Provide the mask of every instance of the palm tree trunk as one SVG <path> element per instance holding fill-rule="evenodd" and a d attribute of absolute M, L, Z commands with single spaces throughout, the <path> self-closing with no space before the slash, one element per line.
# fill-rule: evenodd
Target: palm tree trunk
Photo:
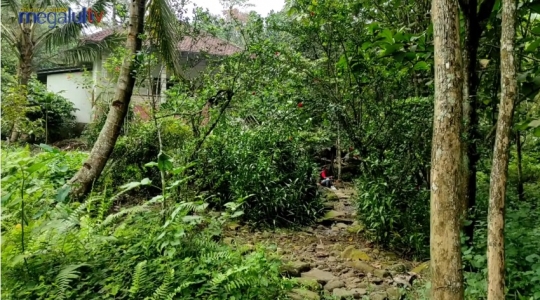
<path fill-rule="evenodd" d="M 430 299 L 445 300 L 463 300 L 464 296 L 460 239 L 460 219 L 463 207 L 464 193 L 460 190 L 463 186 L 462 145 L 461 137 L 462 121 L 463 80 L 462 57 L 460 49 L 460 28 L 457 1 L 449 0 L 432 0 L 432 12 L 434 36 L 435 103 L 432 145 L 431 192 L 430 208 L 431 212 L 430 229 L 430 248 L 431 262 L 430 267 L 432 278 L 431 295 Z"/>
<path fill-rule="evenodd" d="M 505 300 L 504 290 L 505 286 L 504 233 L 504 217 L 510 141 L 510 132 L 515 103 L 518 94 L 517 89 L 516 67 L 514 59 L 514 48 L 516 32 L 516 0 L 502 0 L 501 63 L 501 95 L 498 120 L 490 182 L 490 194 L 488 212 L 488 245 L 487 252 L 488 274 L 488 300 Z"/>
<path fill-rule="evenodd" d="M 28 32 L 24 32 L 22 35 L 21 43 L 19 47 L 20 54 L 19 58 L 18 81 L 20 85 L 24 86 L 24 91 L 27 92 L 28 91 L 27 87 L 31 77 L 32 73 L 32 63 L 34 52 L 34 48 L 32 42 L 31 36 Z M 20 130 L 16 123 L 15 123 L 12 129 L 10 138 L 10 142 L 16 142 L 19 138 L 21 134 Z"/>
<path fill-rule="evenodd" d="M 93 184 L 100 176 L 113 150 L 119 135 L 125 118 L 127 114 L 135 82 L 136 75 L 135 71 L 138 65 L 138 59 L 135 57 L 141 49 L 142 43 L 140 36 L 144 31 L 145 0 L 133 0 L 131 4 L 130 13 L 130 27 L 126 43 L 126 47 L 128 50 L 128 55 L 124 60 L 118 80 L 114 98 L 109 110 L 106 121 L 96 142 L 95 143 L 88 159 L 81 168 L 68 183 L 73 186 L 71 193 L 74 197 L 80 198 L 89 192 Z"/>

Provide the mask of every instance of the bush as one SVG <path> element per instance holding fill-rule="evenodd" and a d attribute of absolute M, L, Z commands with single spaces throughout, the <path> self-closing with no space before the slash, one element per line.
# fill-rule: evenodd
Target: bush
<path fill-rule="evenodd" d="M 66 154 L 57 150 L 31 157 L 25 149 L 24 155 L 10 154 L 24 157 L 25 162 L 12 160 L 13 164 L 6 166 L 3 181 L 2 200 L 9 202 L 3 211 L 3 218 L 8 217 L 11 221 L 7 223 L 3 219 L 2 252 L 2 299 L 97 299 L 195 299 L 281 299 L 292 283 L 281 278 L 279 271 L 279 262 L 276 258 L 265 255 L 262 247 L 253 251 L 240 245 L 231 247 L 216 241 L 222 227 L 232 214 L 226 213 L 217 218 L 208 216 L 205 212 L 207 205 L 200 201 L 183 202 L 172 205 L 169 209 L 160 211 L 157 206 L 164 198 L 157 197 L 141 205 L 122 209 L 113 215 L 106 215 L 120 195 L 140 186 L 149 185 L 150 181 L 132 182 L 123 186 L 120 193 L 110 198 L 99 194 L 87 199 L 84 204 L 59 202 L 56 193 L 42 193 L 58 183 L 48 175 L 57 174 L 54 178 L 62 178 L 66 175 L 55 171 L 54 164 L 43 164 L 41 156 L 49 156 L 62 161 Z M 33 196 L 22 199 L 11 198 L 6 200 L 6 194 L 17 195 L 20 187 L 26 179 L 32 183 L 25 192 Z M 27 205 L 10 205 L 13 200 Z M 34 209 L 40 206 L 48 209 Z"/>
<path fill-rule="evenodd" d="M 204 147 L 198 154 L 198 158 L 200 165 L 196 175 L 198 179 L 197 183 L 200 189 L 208 191 L 217 197 L 213 200 L 213 204 L 220 206 L 227 202 L 248 197 L 244 202 L 245 217 L 248 221 L 281 226 L 286 226 L 310 223 L 316 218 L 322 207 L 315 180 L 317 172 L 307 153 L 293 137 L 295 133 L 287 132 L 287 128 L 265 127 L 243 130 L 238 126 L 225 125 L 216 128 Z"/>
<path fill-rule="evenodd" d="M 109 178 L 115 187 L 119 183 L 135 180 L 141 180 L 146 177 L 150 178 L 154 182 L 160 182 L 159 172 L 154 169 L 149 169 L 144 166 L 147 163 L 156 160 L 159 153 L 159 147 L 157 131 L 153 122 L 141 121 L 137 121 L 130 124 L 126 134 L 120 137 L 111 156 Z M 175 119 L 166 119 L 161 124 L 161 134 L 164 151 L 169 153 L 182 150 L 191 133 L 188 128 Z"/>
<path fill-rule="evenodd" d="M 75 127 L 75 119 L 74 112 L 77 110 L 71 102 L 62 96 L 51 92 L 47 91 L 46 86 L 35 79 L 30 79 L 27 90 L 22 86 L 18 85 L 15 78 L 8 75 L 4 75 L 7 86 L 2 88 L 2 91 L 5 96 L 2 106 L 2 135 L 7 136 L 12 128 L 14 123 L 18 123 L 19 128 L 24 133 L 31 134 L 37 142 L 53 142 L 58 140 L 72 137 Z M 24 97 L 26 91 L 28 96 Z"/>
<path fill-rule="evenodd" d="M 505 236 L 505 263 L 507 296 L 517 299 L 540 299 L 540 256 L 538 250 L 540 246 L 540 214 L 538 210 L 532 209 L 530 204 L 521 202 L 518 208 L 509 208 L 506 213 Z M 479 221 L 475 228 L 474 247 L 464 247 L 463 254 L 467 299 L 487 299 L 487 259 L 486 255 L 487 235 L 487 221 Z"/>
<path fill-rule="evenodd" d="M 388 116 L 389 130 L 380 132 L 367 151 L 368 155 L 364 159 L 363 172 L 357 183 L 359 197 L 357 201 L 358 215 L 372 234 L 372 239 L 382 245 L 397 249 L 406 254 L 414 254 L 418 256 L 428 256 L 429 230 L 429 190 L 428 181 L 430 169 L 432 124 L 432 114 L 433 106 L 430 98 L 412 98 L 397 103 L 392 113 Z"/>

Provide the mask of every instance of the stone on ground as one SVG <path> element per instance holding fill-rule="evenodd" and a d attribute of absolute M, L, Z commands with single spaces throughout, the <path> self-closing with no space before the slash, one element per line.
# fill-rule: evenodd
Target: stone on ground
<path fill-rule="evenodd" d="M 301 277 L 305 278 L 309 278 L 317 280 L 319 283 L 324 285 L 330 281 L 337 279 L 337 277 L 332 274 L 332 273 L 315 268 L 315 269 L 310 270 L 309 272 L 305 272 L 301 274 Z"/>
<path fill-rule="evenodd" d="M 324 289 L 330 292 L 332 292 L 334 289 L 339 288 L 345 287 L 345 282 L 344 282 L 340 280 L 331 280 L 333 281 L 329 281 L 324 287 Z"/>
<path fill-rule="evenodd" d="M 294 289 L 289 293 L 289 297 L 294 300 L 320 300 L 320 296 L 317 293 L 303 289 Z"/>
<path fill-rule="evenodd" d="M 281 273 L 284 274 L 294 277 L 299 277 L 302 272 L 306 272 L 310 270 L 311 268 L 309 263 L 295 261 L 297 262 L 290 262 L 281 266 Z"/>

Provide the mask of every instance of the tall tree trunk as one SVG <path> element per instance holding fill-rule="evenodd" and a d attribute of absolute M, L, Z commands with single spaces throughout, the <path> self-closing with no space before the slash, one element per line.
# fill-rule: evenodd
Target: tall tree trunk
<path fill-rule="evenodd" d="M 141 50 L 142 42 L 140 36 L 144 31 L 145 0 L 132 0 L 130 11 L 130 27 L 126 43 L 128 54 L 123 62 L 121 71 L 118 80 L 113 102 L 112 102 L 104 125 L 96 142 L 95 143 L 88 159 L 81 168 L 68 183 L 73 186 L 71 194 L 76 197 L 81 197 L 87 194 L 90 190 L 93 184 L 100 176 L 113 150 L 129 108 L 129 105 L 135 84 L 136 70 L 139 61 L 135 55 Z"/>
<path fill-rule="evenodd" d="M 457 2 L 452 0 L 432 0 L 432 12 L 434 35 L 435 102 L 432 146 L 430 243 L 432 283 L 431 292 L 431 299 L 444 300 L 460 300 L 464 298 L 461 251 L 460 246 L 460 219 L 464 194 L 460 189 L 462 185 L 462 147 L 461 143 L 463 79 L 462 58 L 460 48 L 460 37 L 459 16 Z"/>
<path fill-rule="evenodd" d="M 493 160 L 490 181 L 490 193 L 488 213 L 488 246 L 487 250 L 488 276 L 488 300 L 505 300 L 504 290 L 505 286 L 504 273 L 504 217 L 510 141 L 510 132 L 515 103 L 517 96 L 517 87 L 516 68 L 514 58 L 514 46 L 516 31 L 515 25 L 516 7 L 516 0 L 502 0 L 501 61 L 501 96 Z"/>
<path fill-rule="evenodd" d="M 478 129 L 479 123 L 477 94 L 479 85 L 479 77 L 477 72 L 478 60 L 477 58 L 480 39 L 485 26 L 486 21 L 490 15 L 496 0 L 483 0 L 478 11 L 478 0 L 469 0 L 467 1 L 459 1 L 464 14 L 465 32 L 463 59 L 464 84 L 463 87 L 463 117 L 465 140 L 462 151 L 464 167 L 463 170 L 464 174 L 463 189 L 465 199 L 463 203 L 462 212 L 463 218 L 467 217 L 468 210 L 475 207 L 476 203 L 477 181 L 476 176 L 479 157 L 477 144 L 480 139 L 480 133 Z M 473 240 L 475 220 L 465 227 L 465 232 L 469 239 L 470 244 Z"/>
<path fill-rule="evenodd" d="M 32 73 L 32 63 L 34 52 L 34 47 L 33 42 L 31 37 L 31 33 L 29 28 L 24 28 L 20 45 L 18 46 L 20 55 L 19 57 L 18 80 L 20 85 L 24 86 L 24 90 L 27 95 L 28 88 L 27 87 L 31 77 Z M 16 142 L 19 138 L 20 135 L 25 133 L 20 132 L 19 128 L 16 123 L 15 123 L 12 129 L 10 138 L 10 142 Z"/>

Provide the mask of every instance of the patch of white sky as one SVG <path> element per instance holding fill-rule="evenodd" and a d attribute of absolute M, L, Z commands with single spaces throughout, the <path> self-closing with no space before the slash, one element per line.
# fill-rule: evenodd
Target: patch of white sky
<path fill-rule="evenodd" d="M 239 6 L 234 6 L 242 12 L 248 13 L 246 12 L 254 11 L 263 17 L 266 17 L 272 11 L 277 12 L 282 10 L 285 5 L 285 0 L 250 0 L 245 7 Z M 223 5 L 220 0 L 191 0 L 186 6 L 188 17 L 192 17 L 193 8 L 196 6 L 204 9 L 208 9 L 211 14 L 222 16 L 222 12 L 226 9 Z M 80 1 L 75 1 L 76 5 L 71 5 L 72 9 L 78 9 L 88 5 L 87 2 L 91 2 L 91 0 L 84 0 Z M 86 34 L 93 33 L 102 30 L 94 27 L 90 27 L 84 30 Z M 107 20 L 111 12 L 112 11 L 108 10 L 104 19 Z"/>
<path fill-rule="evenodd" d="M 253 6 L 249 7 L 238 7 L 239 10 L 243 12 L 256 11 L 260 16 L 266 17 L 272 10 L 276 12 L 282 10 L 285 4 L 285 0 L 252 0 L 247 2 Z M 189 7 L 188 11 L 191 11 L 194 6 L 193 4 L 199 7 L 206 8 L 214 15 L 222 15 L 222 11 L 225 9 L 219 0 L 192 0 L 192 4 L 187 5 Z"/>

